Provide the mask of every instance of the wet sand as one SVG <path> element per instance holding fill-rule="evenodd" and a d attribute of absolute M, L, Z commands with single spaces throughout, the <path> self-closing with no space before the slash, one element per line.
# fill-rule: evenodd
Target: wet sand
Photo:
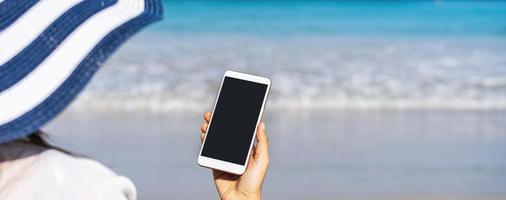
<path fill-rule="evenodd" d="M 506 199 L 506 111 L 443 111 L 413 110 L 399 111 L 377 110 L 336 110 L 332 111 L 268 111 L 265 117 L 271 148 L 271 165 L 264 189 L 264 199 Z M 201 113 L 177 112 L 162 114 L 136 113 L 120 113 L 80 112 L 69 110 L 45 127 L 53 142 L 71 151 L 99 160 L 117 172 L 131 178 L 137 186 L 140 199 L 154 200 L 163 199 L 216 199 L 217 197 L 209 170 L 197 166 L 196 159 L 200 145 L 199 136 L 199 127 L 202 122 Z"/>

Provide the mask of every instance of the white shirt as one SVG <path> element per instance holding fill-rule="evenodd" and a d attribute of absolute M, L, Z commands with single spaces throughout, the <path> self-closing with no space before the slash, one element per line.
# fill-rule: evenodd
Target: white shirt
<path fill-rule="evenodd" d="M 89 159 L 75 157 L 56 150 L 49 150 L 23 143 L 15 144 L 0 144 L 0 199 L 3 200 L 75 200 L 136 200 L 136 191 L 134 185 L 128 178 L 117 175 L 109 169 L 97 162 Z M 13 154 L 20 158 L 9 159 Z"/>

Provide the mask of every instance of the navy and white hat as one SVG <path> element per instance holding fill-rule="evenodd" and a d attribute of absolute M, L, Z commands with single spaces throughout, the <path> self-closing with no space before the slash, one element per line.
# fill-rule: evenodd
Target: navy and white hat
<path fill-rule="evenodd" d="M 48 122 L 63 110 L 85 86 L 99 67 L 124 41 L 146 25 L 161 19 L 163 14 L 162 6 L 160 0 L 5 0 L 0 0 L 0 143 L 11 141 L 25 136 L 35 131 Z"/>

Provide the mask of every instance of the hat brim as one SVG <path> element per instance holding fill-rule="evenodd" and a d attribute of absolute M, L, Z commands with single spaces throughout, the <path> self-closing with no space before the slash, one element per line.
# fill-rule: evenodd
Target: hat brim
<path fill-rule="evenodd" d="M 39 102 L 29 109 L 21 108 L 15 116 L 10 119 L 3 119 L 4 123 L 0 123 L 0 143 L 11 141 L 25 136 L 39 129 L 45 124 L 62 112 L 76 97 L 84 88 L 101 65 L 122 43 L 135 33 L 147 25 L 162 18 L 163 12 L 160 0 L 139 0 L 144 2 L 144 9 L 140 14 L 133 18 L 112 29 L 107 34 L 102 36 L 93 47 L 76 66 L 72 66 L 71 73 L 53 90 L 43 99 L 35 99 Z M 37 69 L 41 65 L 32 65 L 32 70 L 24 70 L 31 72 L 21 75 L 24 77 L 16 77 L 17 81 L 11 86 L 0 93 L 0 104 L 2 101 L 2 95 L 8 94 L 10 89 L 16 90 L 16 85 L 24 79 L 28 79 L 33 71 L 37 71 Z M 2 106 L 9 106 L 9 110 L 17 110 L 12 108 L 24 106 L 12 104 Z M 15 103 L 16 99 L 8 99 L 3 98 Z M 43 77 L 49 81 L 53 77 Z M 87 20 L 99 20 L 94 17 Z M 38 90 L 38 88 L 32 88 L 32 90 Z M 134 0 L 125 0 L 129 2 Z M 26 96 L 26 94 L 17 96 Z"/>

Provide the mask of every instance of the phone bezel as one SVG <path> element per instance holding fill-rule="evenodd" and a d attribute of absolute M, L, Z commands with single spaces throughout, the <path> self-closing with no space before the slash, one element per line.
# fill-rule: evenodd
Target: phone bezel
<path fill-rule="evenodd" d="M 222 171 L 228 172 L 234 174 L 241 175 L 244 173 L 249 162 L 249 159 L 251 155 L 251 150 L 255 141 L 258 124 L 260 123 L 264 110 L 266 102 L 270 89 L 271 81 L 267 78 L 244 73 L 233 71 L 226 71 L 224 75 L 217 95 L 215 101 L 213 108 L 213 114 L 216 107 L 217 102 L 221 92 L 225 78 L 228 77 L 234 78 L 257 83 L 266 84 L 267 86 L 259 115 L 256 124 L 255 128 L 248 152 L 247 158 L 245 164 L 241 165 L 217 159 L 208 157 L 202 155 L 202 150 L 205 144 L 207 137 L 207 129 L 206 132 L 205 137 L 200 149 L 197 163 L 201 166 Z M 211 116 L 208 128 L 208 130 L 211 125 L 213 116 Z"/>

